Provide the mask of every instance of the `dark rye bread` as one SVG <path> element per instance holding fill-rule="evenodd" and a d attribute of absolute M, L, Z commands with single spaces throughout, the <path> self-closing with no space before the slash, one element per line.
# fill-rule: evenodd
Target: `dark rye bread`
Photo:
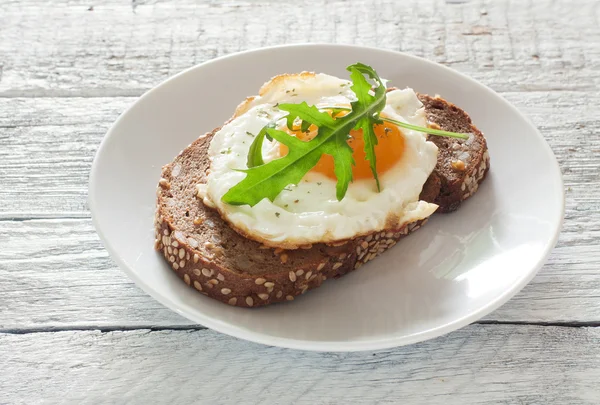
<path fill-rule="evenodd" d="M 295 297 L 321 285 L 326 279 L 339 277 L 357 268 L 397 243 L 405 235 L 421 226 L 425 221 L 412 223 L 399 229 L 389 229 L 336 246 L 317 244 L 308 249 L 287 250 L 266 248 L 259 243 L 243 237 L 230 228 L 215 210 L 206 207 L 196 196 L 196 184 L 204 182 L 209 164 L 207 152 L 213 132 L 197 140 L 187 148 L 170 164 L 164 167 L 157 191 L 158 207 L 155 219 L 156 233 L 155 247 L 162 253 L 178 276 L 202 293 L 231 305 L 253 307 L 294 299 Z"/>
<path fill-rule="evenodd" d="M 425 185 L 420 199 L 440 205 L 437 212 L 450 212 L 456 210 L 463 201 L 475 193 L 489 170 L 489 154 L 485 138 L 479 129 L 474 126 L 470 118 L 463 110 L 439 97 L 433 97 L 419 93 L 418 97 L 425 107 L 426 114 L 431 127 L 454 132 L 471 133 L 469 140 L 429 135 L 428 140 L 436 144 L 439 150 L 437 164 L 432 174 Z M 439 186 L 439 191 L 436 196 L 435 190 Z"/>
<path fill-rule="evenodd" d="M 211 137 L 218 129 L 211 133 L 199 138 L 177 156 L 173 162 L 163 168 L 157 191 L 157 210 L 155 218 L 155 248 L 161 252 L 177 275 L 186 283 L 207 296 L 232 305 L 246 307 L 255 307 L 293 299 L 311 289 L 320 286 L 326 279 L 339 277 L 361 266 L 394 245 L 406 235 L 422 226 L 427 220 L 407 224 L 399 229 L 388 229 L 369 235 L 350 240 L 336 246 L 317 244 L 307 249 L 284 250 L 263 247 L 260 243 L 243 237 L 230 228 L 215 210 L 206 207 L 196 196 L 196 184 L 205 182 L 209 163 L 207 152 Z M 420 197 L 428 201 L 436 201 L 445 184 L 451 184 L 453 177 L 444 178 L 446 161 L 441 163 L 440 174 L 430 176 Z M 440 127 L 450 129 L 445 125 L 460 125 L 459 118 L 452 119 L 452 114 L 436 111 L 429 117 L 440 117 Z M 456 206 L 466 197 L 463 192 L 456 201 Z M 456 116 L 469 118 L 459 109 Z M 474 129 L 468 121 L 469 132 Z M 428 102 L 436 99 L 424 98 Z M 469 164 L 476 165 L 472 159 Z"/>

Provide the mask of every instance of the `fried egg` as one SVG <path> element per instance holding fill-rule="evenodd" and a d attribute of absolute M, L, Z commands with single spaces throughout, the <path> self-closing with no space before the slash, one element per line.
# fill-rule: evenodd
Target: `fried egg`
<path fill-rule="evenodd" d="M 278 128 L 306 141 L 316 134 L 316 128 L 309 128 L 308 133 L 287 129 L 284 118 L 287 113 L 276 108 L 279 103 L 299 103 L 304 101 L 321 108 L 336 106 L 348 106 L 357 99 L 348 81 L 327 74 L 303 73 L 277 76 L 263 85 L 258 96 L 249 98 L 238 107 L 233 118 L 214 134 L 209 149 L 211 164 L 206 183 L 198 185 L 198 196 L 209 206 L 216 208 L 229 225 L 246 237 L 259 241 L 269 246 L 296 248 L 318 243 L 333 243 L 385 229 L 397 229 L 407 223 L 427 218 L 436 210 L 437 205 L 418 200 L 424 184 L 436 165 L 438 148 L 423 133 L 405 129 L 386 122 L 374 128 L 379 142 L 375 148 L 380 186 L 378 190 L 363 149 L 362 130 L 352 130 L 349 144 L 354 152 L 353 180 L 341 202 L 336 199 L 336 177 L 333 170 L 333 157 L 324 154 L 317 165 L 296 185 L 289 185 L 272 201 L 265 198 L 253 207 L 246 205 L 229 205 L 220 199 L 247 175 L 237 170 L 247 168 L 247 155 L 254 136 L 267 124 L 276 121 Z M 424 109 L 415 92 L 408 89 L 388 91 L 382 116 L 420 126 L 427 125 Z M 262 151 L 265 162 L 284 157 L 288 149 L 276 141 L 265 140 Z"/>

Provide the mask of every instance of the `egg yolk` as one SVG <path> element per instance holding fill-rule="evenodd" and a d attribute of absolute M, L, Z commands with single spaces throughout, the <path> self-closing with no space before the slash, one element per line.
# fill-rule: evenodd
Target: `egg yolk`
<path fill-rule="evenodd" d="M 378 142 L 375 149 L 377 173 L 380 175 L 384 173 L 401 160 L 404 150 L 404 138 L 401 132 L 397 126 L 387 122 L 373 126 Z M 350 130 L 348 142 L 353 151 L 353 156 L 355 164 L 352 168 L 353 180 L 367 179 L 372 179 L 373 175 L 370 167 L 370 163 L 366 158 L 366 154 L 364 150 L 363 130 Z M 334 180 L 337 180 L 334 170 L 334 161 L 331 155 L 323 154 L 316 166 L 311 169 L 311 172 L 318 172 Z M 294 126 L 293 130 L 289 130 L 286 125 L 282 130 L 304 141 L 311 141 L 317 134 L 317 126 L 311 125 L 306 132 L 302 132 L 299 126 Z M 286 145 L 280 144 L 280 156 L 285 156 L 289 150 Z M 347 114 L 347 112 L 342 112 L 336 115 L 337 118 Z M 386 117 L 382 113 L 381 117 Z"/>

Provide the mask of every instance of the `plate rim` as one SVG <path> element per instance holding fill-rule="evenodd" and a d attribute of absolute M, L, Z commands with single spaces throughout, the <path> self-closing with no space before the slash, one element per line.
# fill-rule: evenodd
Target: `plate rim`
<path fill-rule="evenodd" d="M 501 95 L 482 83 L 460 72 L 430 60 L 404 52 L 374 47 L 346 44 L 320 43 L 298 43 L 254 48 L 221 56 L 190 67 L 164 80 L 145 92 L 128 106 L 106 132 L 95 154 L 89 176 L 87 201 L 94 227 L 110 257 L 129 278 L 146 293 L 170 310 L 205 327 L 233 337 L 265 345 L 300 350 L 322 352 L 349 352 L 383 350 L 416 343 L 442 336 L 473 323 L 497 309 L 507 302 L 525 287 L 537 274 L 546 262 L 557 242 L 564 223 L 565 207 L 565 197 L 564 182 L 559 164 L 549 144 L 530 119 Z M 207 316 L 200 312 L 191 312 L 172 301 L 169 297 L 159 293 L 142 278 L 137 275 L 117 253 L 110 241 L 104 233 L 98 220 L 94 185 L 98 171 L 99 159 L 112 135 L 121 122 L 137 104 L 171 82 L 193 70 L 218 62 L 250 53 L 288 48 L 328 48 L 344 48 L 358 52 L 363 51 L 386 53 L 411 59 L 451 72 L 472 83 L 485 92 L 500 99 L 514 113 L 521 117 L 543 146 L 545 153 L 553 164 L 553 177 L 559 182 L 560 198 L 559 220 L 553 224 L 552 237 L 543 250 L 535 264 L 500 295 L 481 307 L 455 320 L 428 330 L 402 336 L 360 341 L 318 341 L 287 338 L 268 335 L 255 331 L 243 329 L 233 324 L 223 323 L 217 318 Z"/>

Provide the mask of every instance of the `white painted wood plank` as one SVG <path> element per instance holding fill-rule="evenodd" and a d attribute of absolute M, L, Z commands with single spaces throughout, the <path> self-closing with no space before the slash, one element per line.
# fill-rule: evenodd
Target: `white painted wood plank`
<path fill-rule="evenodd" d="M 88 11 L 90 1 L 53 0 L 54 1 L 2 1 L 0 5 L 0 96 L 98 96 L 137 95 L 180 70 L 215 57 L 257 47 L 287 43 L 318 42 L 350 43 L 404 51 L 450 65 L 501 91 L 558 90 L 588 90 L 597 88 L 600 82 L 597 72 L 600 61 L 600 33 L 597 2 L 593 0 L 579 0 L 576 7 L 572 2 L 547 0 L 532 2 L 513 1 L 474 0 L 453 4 L 439 0 L 356 0 L 351 3 L 343 1 L 242 1 L 133 2 L 139 5 L 134 9 L 131 2 L 114 0 L 95 4 L 93 11 Z"/>
<path fill-rule="evenodd" d="M 0 334 L 0 347 L 11 347 L 0 359 L 4 377 L 0 380 L 0 403 L 20 404 L 49 403 L 74 403 L 83 404 L 112 403 L 145 404 L 149 403 L 258 404 L 397 404 L 401 403 L 582 405 L 597 404 L 600 397 L 600 328 L 573 328 L 495 325 L 474 325 L 441 338 L 408 347 L 376 352 L 339 354 L 302 352 L 267 347 L 227 337 L 208 330 L 192 331 L 139 331 L 102 333 L 98 331 L 24 334 L 20 335 Z"/>
<path fill-rule="evenodd" d="M 0 189 L 0 218 L 10 218 L 58 216 L 87 216 L 86 200 L 89 171 L 97 148 L 106 131 L 119 114 L 133 102 L 136 98 L 119 97 L 115 98 L 0 98 L 0 177 L 4 186 Z M 600 102 L 599 94 L 584 92 L 511 92 L 503 95 L 523 112 L 531 117 L 553 149 L 562 167 L 567 188 L 567 220 L 572 216 L 583 219 L 587 216 L 592 224 L 600 222 L 599 204 L 600 192 L 600 167 L 597 163 L 600 155 L 600 138 L 596 133 L 596 128 L 600 127 L 600 119 L 595 108 Z M 199 128 L 199 132 L 207 131 L 213 128 Z"/>
<path fill-rule="evenodd" d="M 0 221 L 0 296 L 0 331 L 17 331 L 99 327 L 104 328 L 160 327 L 188 325 L 192 323 L 165 308 L 136 287 L 114 264 L 102 246 L 89 219 L 49 219 L 25 221 Z M 500 309 L 484 318 L 485 321 L 514 322 L 574 323 L 578 322 L 596 324 L 600 323 L 600 275 L 597 270 L 600 259 L 600 252 L 597 248 L 598 233 L 579 234 L 576 228 L 585 223 L 583 218 L 579 224 L 570 221 L 569 231 L 563 234 L 560 244 L 538 276 L 519 294 Z"/>
<path fill-rule="evenodd" d="M 135 98 L 0 98 L 0 177 L 2 184 L 0 191 L 0 218 L 7 218 L 59 216 L 89 216 L 86 202 L 89 173 L 94 156 L 102 138 L 110 126 Z"/>

